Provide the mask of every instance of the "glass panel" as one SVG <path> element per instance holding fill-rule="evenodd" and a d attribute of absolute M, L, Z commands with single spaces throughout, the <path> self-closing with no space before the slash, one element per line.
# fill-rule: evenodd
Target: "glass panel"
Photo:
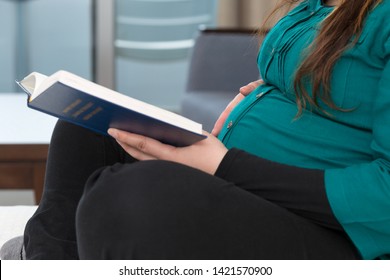
<path fill-rule="evenodd" d="M 116 0 L 115 13 L 115 21 L 116 25 L 115 40 L 116 90 L 153 104 L 172 110 L 178 110 L 181 96 L 185 89 L 189 56 L 197 31 L 201 25 L 216 26 L 216 14 L 217 0 Z"/>
<path fill-rule="evenodd" d="M 15 19 L 16 12 L 16 8 L 15 1 L 0 1 L 0 66 L 0 92 L 9 92 L 14 91 L 15 87 L 14 83 L 16 71 L 16 67 L 15 63 L 16 53 L 15 45 L 16 45 L 14 38 L 16 33 L 17 23 Z"/>
<path fill-rule="evenodd" d="M 14 81 L 23 77 L 33 71 L 49 74 L 61 69 L 68 70 L 90 79 L 92 78 L 92 33 L 91 0 L 13 0 L 0 0 L 0 47 L 2 51 L 0 55 L 0 92 L 8 92 L 19 91 L 15 85 Z"/>

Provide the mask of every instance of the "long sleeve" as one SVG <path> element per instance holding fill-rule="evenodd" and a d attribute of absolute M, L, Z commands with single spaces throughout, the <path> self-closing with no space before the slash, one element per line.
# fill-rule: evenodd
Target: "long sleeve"
<path fill-rule="evenodd" d="M 233 148 L 229 150 L 219 166 L 215 175 L 267 200 L 291 211 L 298 215 L 306 218 L 324 226 L 334 229 L 340 229 L 340 226 L 333 214 L 326 196 L 324 185 L 324 174 L 323 170 L 302 168 L 278 163 L 258 157 L 241 150 Z"/>
<path fill-rule="evenodd" d="M 371 144 L 371 148 L 375 157 L 371 162 L 355 165 L 341 169 L 330 169 L 325 171 L 325 178 L 326 190 L 333 210 L 336 216 L 354 242 L 358 245 L 363 257 L 369 259 L 386 254 L 390 253 L 390 37 L 384 46 L 387 61 L 378 87 L 378 91 L 373 108 L 373 139 Z"/>

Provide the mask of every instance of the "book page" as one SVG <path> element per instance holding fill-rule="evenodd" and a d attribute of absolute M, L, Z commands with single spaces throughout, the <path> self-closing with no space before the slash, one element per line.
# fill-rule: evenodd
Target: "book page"
<path fill-rule="evenodd" d="M 41 84 L 45 83 L 44 82 L 47 78 L 47 76 L 39 73 L 37 72 L 33 72 L 25 78 L 19 83 L 23 88 L 26 92 L 30 94 L 30 100 L 31 100 L 39 93 L 38 90 Z"/>

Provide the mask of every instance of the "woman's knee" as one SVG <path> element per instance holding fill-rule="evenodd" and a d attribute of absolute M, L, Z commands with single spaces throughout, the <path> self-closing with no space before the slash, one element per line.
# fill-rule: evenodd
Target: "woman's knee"
<path fill-rule="evenodd" d="M 171 195 L 183 184 L 176 180 L 171 163 L 160 161 L 145 161 L 128 164 L 117 163 L 111 166 L 98 169 L 87 180 L 84 193 L 80 203 L 79 208 L 94 208 L 98 205 L 101 205 L 103 211 L 109 209 L 111 213 L 124 214 L 124 212 L 145 211 L 153 205 L 160 204 L 160 206 L 162 201 L 167 202 L 175 195 Z M 92 211 L 99 211 L 99 208 Z"/>
<path fill-rule="evenodd" d="M 92 193 L 98 193 L 103 196 L 102 199 L 106 199 L 108 194 L 120 197 L 124 195 L 128 197 L 147 195 L 152 192 L 154 196 L 167 194 L 177 191 L 187 186 L 189 182 L 193 182 L 192 176 L 186 176 L 184 170 L 189 168 L 176 163 L 157 160 L 152 161 L 144 161 L 127 164 L 117 163 L 111 166 L 101 168 L 93 173 L 89 178 L 86 184 L 84 197 L 88 197 Z"/>
<path fill-rule="evenodd" d="M 86 213 L 89 215 L 103 210 L 103 214 L 109 212 L 116 216 L 120 216 L 124 219 L 130 218 L 134 220 L 147 218 L 148 219 L 169 219 L 181 213 L 184 213 L 185 209 L 191 209 L 200 205 L 213 207 L 219 196 L 219 191 L 212 185 L 220 183 L 218 179 L 200 171 L 176 163 L 156 160 L 157 161 L 145 161 L 128 164 L 115 164 L 109 167 L 102 168 L 93 173 L 89 178 L 86 184 L 84 193 L 79 205 L 79 214 Z"/>
<path fill-rule="evenodd" d="M 176 168 L 174 164 L 161 161 L 148 161 L 129 164 L 116 164 L 112 166 L 100 169 L 90 176 L 77 210 L 76 227 L 79 245 L 83 252 L 90 252 L 91 248 L 98 243 L 111 244 L 114 248 L 116 240 L 125 240 L 139 244 L 149 244 L 150 240 L 160 240 L 162 232 L 169 235 L 170 226 L 176 220 L 185 218 L 184 210 L 187 203 L 183 196 L 176 194 L 181 185 L 175 183 L 172 177 L 176 177 L 171 172 Z M 95 254 L 101 255 L 101 252 Z"/>

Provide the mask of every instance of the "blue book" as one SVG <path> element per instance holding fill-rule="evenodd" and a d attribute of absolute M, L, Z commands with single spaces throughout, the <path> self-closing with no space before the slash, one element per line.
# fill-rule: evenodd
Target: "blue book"
<path fill-rule="evenodd" d="M 115 128 L 126 131 L 147 136 L 168 144 L 180 147 L 190 145 L 205 138 L 203 134 L 202 125 L 179 115 L 114 91 L 71 73 L 61 70 L 48 77 L 35 71 L 18 83 L 21 88 L 28 94 L 28 107 L 81 126 L 106 135 L 109 128 Z"/>

